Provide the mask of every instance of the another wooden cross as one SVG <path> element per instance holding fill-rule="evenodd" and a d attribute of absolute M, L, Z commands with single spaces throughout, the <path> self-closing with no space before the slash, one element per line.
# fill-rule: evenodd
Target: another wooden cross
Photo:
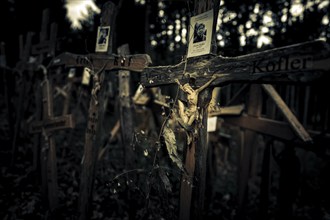
<path fill-rule="evenodd" d="M 152 62 L 149 56 L 144 54 L 134 55 L 112 55 L 113 46 L 112 39 L 115 23 L 117 11 L 117 7 L 114 3 L 109 1 L 104 4 L 101 11 L 101 28 L 110 27 L 109 42 L 108 46 L 104 52 L 98 52 L 91 54 L 83 55 L 79 55 L 67 53 L 62 54 L 52 60 L 48 67 L 51 68 L 63 65 L 70 67 L 87 67 L 91 70 L 93 83 L 88 113 L 88 121 L 85 136 L 84 153 L 82 163 L 82 167 L 80 183 L 80 188 L 78 206 L 79 218 L 80 220 L 89 219 L 91 212 L 91 206 L 93 186 L 96 168 L 97 158 L 99 153 L 99 149 L 102 144 L 104 137 L 103 124 L 103 120 L 105 109 L 104 103 L 105 101 L 104 93 L 105 93 L 103 84 L 106 76 L 106 71 L 117 70 L 124 70 L 140 72 Z"/>
<path fill-rule="evenodd" d="M 49 9 L 44 9 L 46 10 L 43 10 L 42 18 L 41 31 L 39 37 L 39 43 L 35 45 L 32 46 L 32 55 L 36 55 L 38 60 L 37 63 L 42 63 L 44 59 L 48 56 L 51 57 L 55 56 L 56 42 L 57 34 L 57 30 L 58 28 L 56 23 L 51 23 L 50 30 L 50 34 L 48 34 L 49 32 L 48 27 L 49 29 Z"/>
<path fill-rule="evenodd" d="M 54 139 L 53 135 L 55 131 L 61 130 L 74 127 L 74 123 L 72 115 L 67 115 L 56 117 L 54 117 L 53 112 L 53 90 L 51 82 L 49 82 L 46 68 L 41 66 L 45 76 L 43 82 L 41 83 L 42 91 L 42 104 L 43 114 L 42 121 L 36 121 L 30 125 L 30 133 L 38 133 L 42 134 L 43 145 L 40 153 L 40 157 L 42 166 L 42 180 L 43 190 L 46 196 L 48 194 L 48 199 L 50 210 L 53 211 L 57 207 L 58 199 L 57 172 L 57 167 L 55 139 Z"/>
<path fill-rule="evenodd" d="M 213 86 L 219 86 L 235 82 L 271 83 L 280 82 L 298 82 L 302 83 L 318 78 L 330 69 L 330 49 L 329 45 L 322 41 L 316 41 L 298 44 L 275 49 L 251 54 L 237 57 L 224 57 L 211 54 L 198 57 L 192 57 L 174 66 L 149 67 L 144 70 L 141 77 L 141 84 L 146 87 L 152 87 L 178 83 L 182 89 L 184 85 L 189 89 L 197 91 L 197 119 L 188 124 L 188 129 L 194 131 L 195 135 L 191 145 L 187 146 L 187 152 L 185 166 L 188 172 L 188 178 L 184 178 L 181 184 L 180 207 L 180 219 L 201 218 L 202 214 L 204 200 L 205 180 L 206 170 L 207 134 L 206 130 L 208 113 L 207 109 L 208 103 L 211 98 L 211 93 L 207 86 L 204 90 L 200 90 L 204 85 Z M 205 9 L 209 9 L 213 1 L 195 1 L 195 8 L 198 9 L 197 5 L 203 5 Z M 189 93 L 187 89 L 183 89 L 188 93 L 188 102 L 189 100 Z M 214 6 L 220 5 L 215 0 Z M 213 14 L 217 15 L 217 8 Z M 200 13 L 205 11 L 194 10 Z"/>
<path fill-rule="evenodd" d="M 50 57 L 55 55 L 55 51 L 57 31 L 57 24 L 52 22 L 50 33 L 48 29 L 49 23 L 49 9 L 44 9 L 42 16 L 41 30 L 39 35 L 39 39 L 40 43 L 32 46 L 32 38 L 34 34 L 32 32 L 28 32 L 25 45 L 24 43 L 23 36 L 20 36 L 19 41 L 20 48 L 19 52 L 19 56 L 20 60 L 16 65 L 15 69 L 19 74 L 21 78 L 21 87 L 19 91 L 19 96 L 17 105 L 18 107 L 18 112 L 15 125 L 12 149 L 12 153 L 13 157 L 12 162 L 14 162 L 15 155 L 16 149 L 16 144 L 19 133 L 23 115 L 27 109 L 29 103 L 24 101 L 24 96 L 31 90 L 32 86 L 33 79 L 35 78 L 35 74 L 33 74 L 37 69 L 39 65 L 43 63 L 45 58 Z M 33 166 L 36 170 L 37 159 L 37 151 L 36 147 L 33 150 L 34 157 Z M 38 105 L 35 114 L 35 119 L 40 119 L 41 112 L 39 111 L 40 107 Z M 29 60 L 31 55 L 36 56 L 36 60 L 32 61 Z M 36 94 L 36 101 L 38 104 L 38 94 Z M 28 72 L 28 74 L 24 74 L 24 70 Z M 33 144 L 36 146 L 37 143 Z"/>

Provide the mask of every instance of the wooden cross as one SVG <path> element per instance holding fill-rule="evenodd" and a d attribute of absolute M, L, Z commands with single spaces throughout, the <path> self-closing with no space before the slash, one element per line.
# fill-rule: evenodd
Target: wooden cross
<path fill-rule="evenodd" d="M 105 108 L 104 103 L 104 96 L 105 90 L 103 85 L 107 71 L 116 70 L 125 70 L 137 72 L 141 72 L 152 62 L 149 56 L 145 54 L 129 55 L 112 55 L 112 39 L 115 21 L 118 7 L 114 3 L 109 1 L 104 4 L 101 11 L 101 27 L 109 27 L 110 25 L 109 43 L 106 51 L 83 55 L 79 55 L 68 53 L 64 53 L 54 58 L 50 63 L 48 67 L 51 68 L 61 66 L 63 65 L 67 67 L 88 67 L 91 71 L 93 80 L 93 84 L 91 94 L 91 99 L 89 105 L 87 126 L 85 136 L 84 152 L 81 175 L 78 206 L 79 218 L 80 220 L 89 219 L 91 212 L 91 206 L 92 192 L 97 160 L 99 152 L 99 148 L 102 144 L 104 137 L 104 133 L 102 125 Z"/>
<path fill-rule="evenodd" d="M 19 55 L 20 60 L 16 65 L 15 70 L 20 74 L 22 83 L 19 94 L 18 103 L 18 112 L 14 132 L 12 151 L 13 158 L 12 162 L 14 161 L 16 148 L 16 143 L 24 113 L 28 108 L 28 101 L 24 101 L 24 98 L 29 91 L 32 90 L 35 73 L 38 69 L 40 65 L 48 55 L 54 55 L 55 51 L 55 47 L 57 28 L 56 24 L 51 24 L 50 41 L 47 40 L 48 32 L 49 14 L 49 10 L 45 9 L 43 13 L 40 36 L 39 40 L 40 44 L 34 45 L 32 45 L 33 32 L 28 32 L 25 45 L 23 41 L 23 36 L 20 36 L 19 41 L 20 48 Z M 43 132 L 44 136 L 47 140 L 43 143 L 44 149 L 49 149 L 48 156 L 46 150 L 40 152 L 42 186 L 45 198 L 48 195 L 49 206 L 51 210 L 55 210 L 57 203 L 57 189 L 56 166 L 56 158 L 54 142 L 51 136 L 52 130 L 62 129 L 60 128 L 68 126 L 67 124 L 61 125 L 61 118 L 58 123 L 50 121 L 48 125 L 48 122 L 32 124 L 30 128 L 30 132 L 42 133 L 40 129 L 48 133 Z M 33 149 L 33 168 L 36 169 L 38 157 L 38 145 L 39 140 L 38 136 L 35 135 Z M 51 103 L 49 106 L 44 105 L 44 112 L 49 111 L 51 114 L 53 110 L 45 110 L 47 109 L 51 109 L 52 105 L 52 97 L 50 99 L 51 89 L 46 89 L 49 83 L 46 83 L 43 87 L 44 91 L 43 92 L 46 98 L 46 90 L 50 92 L 46 99 L 45 103 Z M 35 120 L 40 120 L 42 106 L 39 104 L 40 96 L 37 91 L 35 95 L 36 103 Z M 32 61 L 29 60 L 31 55 L 36 56 L 36 60 Z M 44 44 L 43 49 L 40 48 L 41 43 Z M 24 70 L 28 72 L 28 74 L 24 74 Z M 46 117 L 51 118 L 52 114 Z M 44 113 L 44 119 L 46 116 Z"/>
<path fill-rule="evenodd" d="M 184 178 L 181 184 L 180 207 L 180 219 L 190 219 L 190 214 L 195 218 L 200 219 L 203 207 L 204 193 L 205 187 L 207 140 L 207 131 L 206 133 L 208 113 L 207 109 L 208 103 L 211 98 L 211 91 L 207 88 L 203 88 L 204 85 L 213 86 L 219 86 L 235 82 L 271 83 L 280 82 L 306 82 L 318 78 L 330 69 L 330 46 L 321 40 L 311 42 L 303 43 L 270 50 L 237 57 L 224 57 L 211 54 L 198 57 L 192 57 L 176 65 L 172 66 L 149 67 L 144 70 L 141 77 L 141 84 L 146 87 L 152 87 L 178 83 L 183 90 L 188 94 L 188 103 L 191 94 L 196 93 L 190 98 L 198 98 L 193 102 L 198 104 L 192 107 L 197 110 L 196 118 L 189 125 L 195 134 L 191 145 L 187 147 L 187 152 L 185 164 L 186 169 L 190 178 Z M 208 6 L 212 5 L 212 1 L 195 1 L 195 7 L 202 4 L 204 8 L 209 9 Z M 217 15 L 217 10 L 215 7 L 213 15 Z M 215 0 L 214 6 L 220 5 Z M 195 10 L 195 12 L 204 12 Z M 186 85 L 186 89 L 182 88 Z M 192 187 L 187 182 L 193 185 Z"/>
<path fill-rule="evenodd" d="M 54 117 L 53 112 L 53 91 L 52 84 L 48 81 L 47 71 L 45 67 L 41 66 L 42 69 L 45 75 L 45 80 L 41 83 L 42 91 L 43 120 L 33 122 L 30 127 L 30 132 L 34 134 L 37 133 L 41 133 L 43 137 L 43 143 L 40 155 L 41 163 L 43 164 L 42 169 L 42 182 L 44 193 L 48 195 L 48 199 L 50 210 L 53 211 L 57 207 L 58 199 L 57 172 L 57 166 L 55 140 L 52 134 L 56 131 L 74 127 L 74 123 L 72 115 L 67 115 L 56 117 Z"/>
<path fill-rule="evenodd" d="M 43 11 L 41 29 L 39 39 L 40 43 L 32 46 L 32 38 L 34 34 L 32 32 L 28 32 L 25 45 L 24 43 L 23 36 L 20 36 L 19 41 L 20 48 L 19 52 L 19 56 L 20 60 L 16 65 L 15 70 L 21 75 L 21 79 L 22 83 L 19 94 L 18 103 L 18 112 L 15 125 L 14 132 L 13 142 L 12 147 L 12 154 L 13 156 L 12 163 L 14 162 L 16 147 L 16 143 L 20 129 L 20 126 L 24 112 L 26 111 L 28 102 L 24 102 L 24 95 L 31 89 L 32 85 L 33 77 L 35 77 L 33 73 L 37 70 L 38 66 L 42 63 L 47 56 L 53 56 L 55 53 L 56 40 L 57 32 L 57 24 L 52 22 L 51 27 L 50 35 L 48 34 L 49 16 L 49 11 L 50 10 L 46 9 Z M 36 165 L 37 151 L 36 147 L 33 150 L 34 157 L 33 166 L 36 170 Z M 41 106 L 37 106 L 37 109 L 35 113 L 35 118 L 39 120 L 41 114 L 39 110 Z M 32 62 L 29 61 L 30 55 L 38 56 L 36 60 Z M 24 71 L 28 71 L 29 74 L 23 74 Z M 38 104 L 38 94 L 36 94 L 36 99 Z M 50 39 L 48 41 L 48 35 Z M 34 145 L 37 146 L 36 142 Z"/>
<path fill-rule="evenodd" d="M 39 37 L 39 41 L 41 41 L 37 44 L 32 46 L 32 55 L 36 55 L 38 56 L 38 60 L 37 62 L 41 63 L 46 57 L 44 56 L 48 56 L 53 57 L 55 54 L 56 45 L 57 31 L 58 28 L 56 23 L 53 22 L 50 27 L 50 33 L 49 38 L 48 40 L 49 14 L 49 9 L 44 9 L 46 10 L 43 10 L 42 18 L 41 31 Z"/>

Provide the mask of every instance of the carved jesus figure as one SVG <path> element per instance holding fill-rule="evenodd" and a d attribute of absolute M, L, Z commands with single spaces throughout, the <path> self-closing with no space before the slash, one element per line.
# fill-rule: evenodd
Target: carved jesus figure
<path fill-rule="evenodd" d="M 191 87 L 189 83 L 185 83 L 184 85 L 181 84 L 177 78 L 175 81 L 179 85 L 180 89 L 184 91 L 187 95 L 188 104 L 186 108 L 183 103 L 179 100 L 178 102 L 179 112 L 179 122 L 186 130 L 190 130 L 192 129 L 192 125 L 195 120 L 198 119 L 198 106 L 197 108 L 198 101 L 198 97 L 199 93 L 209 86 L 218 76 L 216 73 L 209 81 L 199 88 L 195 90 Z"/>

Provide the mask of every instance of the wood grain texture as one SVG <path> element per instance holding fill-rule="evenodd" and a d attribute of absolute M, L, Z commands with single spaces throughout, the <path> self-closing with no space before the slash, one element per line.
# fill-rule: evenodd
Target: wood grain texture
<path fill-rule="evenodd" d="M 298 137 L 302 139 L 305 142 L 312 142 L 312 139 L 304 127 L 299 121 L 297 118 L 283 100 L 272 85 L 266 84 L 262 84 L 262 87 L 274 102 L 280 111 L 286 119 Z"/>
<path fill-rule="evenodd" d="M 145 87 L 157 86 L 175 83 L 174 80 L 179 79 L 183 81 L 192 78 L 196 78 L 196 86 L 200 86 L 204 84 L 210 79 L 213 74 L 220 74 L 220 77 L 211 84 L 215 87 L 234 82 L 253 82 L 260 83 L 283 82 L 306 82 L 319 77 L 330 69 L 330 46 L 322 40 L 315 41 L 297 44 L 242 56 L 234 57 L 227 57 L 208 55 L 188 59 L 185 75 L 184 72 L 185 61 L 173 66 L 147 67 L 142 73 L 141 82 Z"/>
<path fill-rule="evenodd" d="M 51 62 L 49 66 L 50 68 L 65 65 L 63 66 L 70 67 L 87 67 L 91 69 L 95 69 L 96 71 L 100 69 L 105 65 L 105 70 L 126 70 L 138 72 L 142 72 L 144 68 L 151 64 L 151 60 L 150 56 L 146 54 L 126 55 L 110 55 L 98 53 L 94 53 L 90 54 L 82 55 L 70 53 L 65 52 L 54 58 Z"/>
<path fill-rule="evenodd" d="M 291 141 L 296 139 L 296 136 L 290 127 L 288 123 L 277 121 L 271 119 L 263 118 L 259 117 L 259 118 L 249 116 L 245 114 L 242 114 L 244 115 L 238 117 L 236 116 L 227 116 L 222 119 L 224 119 L 224 123 L 236 126 L 238 126 L 244 129 L 248 129 L 258 133 L 268 135 L 277 138 L 281 140 L 291 140 Z"/>

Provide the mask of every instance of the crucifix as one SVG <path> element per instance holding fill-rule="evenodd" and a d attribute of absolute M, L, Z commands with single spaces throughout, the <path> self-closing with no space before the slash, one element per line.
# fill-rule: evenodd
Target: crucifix
<path fill-rule="evenodd" d="M 79 199 L 79 204 L 78 206 L 80 219 L 87 219 L 90 213 L 90 203 L 91 197 L 98 152 L 103 138 L 101 128 L 103 119 L 103 115 L 105 110 L 103 105 L 105 101 L 104 96 L 103 85 L 106 71 L 122 70 L 129 71 L 140 72 L 151 63 L 151 59 L 147 54 L 125 55 L 110 55 L 107 53 L 100 52 L 86 55 L 79 55 L 68 53 L 61 54 L 52 60 L 50 64 L 50 68 L 63 65 L 67 67 L 87 67 L 91 68 L 93 85 L 88 113 L 88 120 L 85 138 L 84 154 L 83 158 Z M 113 3 L 104 5 L 103 10 L 107 7 L 115 7 Z M 106 19 L 105 22 L 111 21 L 111 19 Z"/>
<path fill-rule="evenodd" d="M 40 65 L 41 71 L 42 69 L 44 75 L 44 79 L 41 84 L 42 90 L 42 102 L 43 116 L 41 121 L 36 121 L 31 124 L 30 129 L 30 133 L 34 134 L 38 133 L 42 135 L 42 146 L 40 154 L 40 158 L 42 166 L 42 183 L 43 187 L 44 195 L 48 195 L 48 201 L 51 212 L 57 207 L 58 199 L 57 172 L 57 167 L 55 139 L 54 139 L 53 135 L 55 131 L 61 130 L 74 127 L 74 123 L 72 115 L 65 115 L 57 117 L 54 117 L 53 110 L 53 92 L 52 83 L 48 80 L 47 70 L 44 66 Z"/>
<path fill-rule="evenodd" d="M 190 219 L 190 215 L 194 218 L 201 219 L 204 200 L 207 146 L 207 134 L 206 130 L 208 113 L 207 108 L 211 95 L 210 87 L 219 86 L 235 82 L 259 83 L 292 82 L 297 82 L 301 83 L 316 79 L 320 77 L 330 69 L 330 46 L 321 40 L 308 42 L 236 57 L 224 57 L 211 54 L 200 56 L 192 57 L 176 65 L 172 66 L 149 67 L 144 70 L 141 77 L 141 84 L 146 87 L 152 87 L 166 85 L 176 83 L 181 85 L 187 83 L 195 90 L 206 85 L 210 86 L 199 92 L 197 99 L 197 112 L 192 124 L 192 128 L 187 127 L 186 129 L 192 129 L 197 132 L 190 145 L 186 146 L 187 155 L 186 153 L 185 167 L 188 172 L 188 176 L 183 175 L 181 184 L 180 203 L 180 219 Z M 205 11 L 198 11 L 199 6 L 203 5 L 203 8 L 210 9 L 209 6 L 214 5 L 214 19 L 216 20 L 218 11 L 216 7 L 220 2 L 206 1 L 195 1 L 195 12 L 200 13 Z M 180 88 L 187 94 L 189 100 L 189 91 L 181 86 Z M 214 46 L 215 40 L 213 35 L 212 45 Z M 190 107 L 183 106 L 186 110 L 190 110 Z M 216 79 L 212 80 L 215 74 Z"/>
<path fill-rule="evenodd" d="M 152 62 L 149 56 L 145 54 L 129 55 L 112 55 L 113 46 L 112 37 L 113 36 L 117 11 L 117 6 L 113 2 L 109 1 L 104 4 L 101 11 L 101 25 L 99 28 L 99 33 L 103 32 L 97 38 L 100 39 L 102 35 L 102 40 L 97 40 L 96 53 L 84 55 L 79 55 L 68 53 L 62 54 L 52 60 L 49 65 L 50 68 L 64 65 L 67 67 L 90 67 L 93 84 L 91 92 L 91 97 L 89 105 L 87 126 L 85 136 L 84 153 L 82 161 L 82 167 L 80 183 L 79 198 L 78 204 L 79 220 L 88 219 L 91 213 L 91 203 L 94 179 L 99 151 L 99 147 L 102 145 L 104 137 L 103 120 L 105 109 L 104 103 L 105 101 L 105 95 L 104 82 L 106 79 L 106 71 L 117 70 L 125 70 L 137 72 L 141 72 Z"/>

